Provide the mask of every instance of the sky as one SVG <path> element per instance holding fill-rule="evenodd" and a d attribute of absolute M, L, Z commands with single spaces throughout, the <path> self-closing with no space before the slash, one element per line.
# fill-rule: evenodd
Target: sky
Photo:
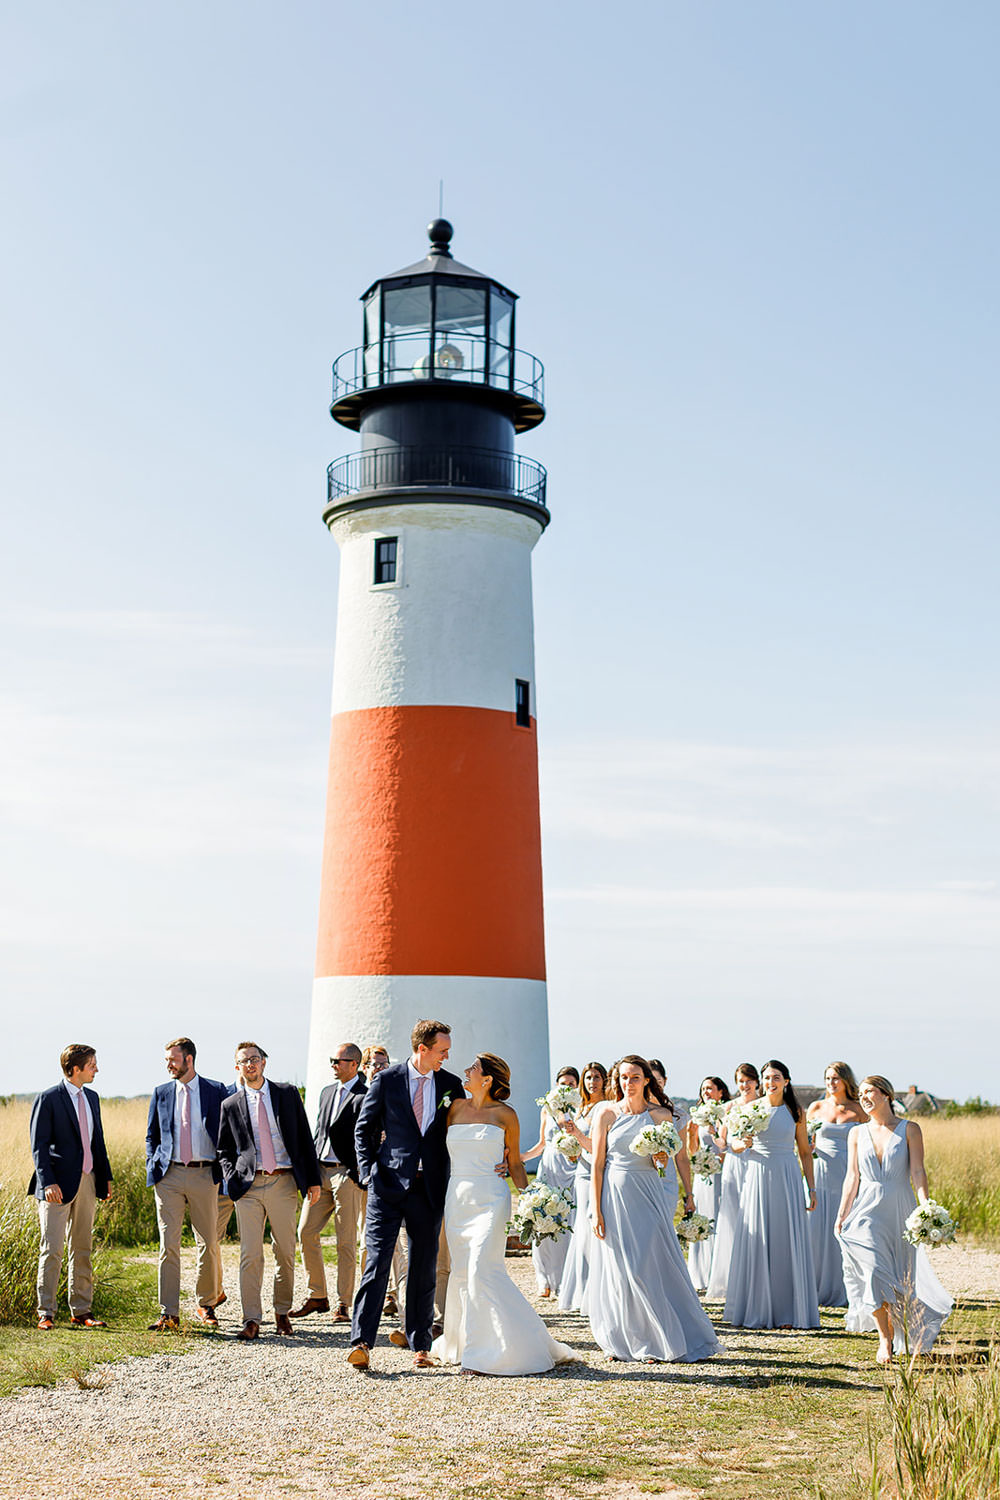
<path fill-rule="evenodd" d="M 994 190 L 1000 15 L 992 4 L 664 0 L 540 5 L 503 14 L 475 3 L 116 3 L 20 5 L 0 4 L 3 86 L 0 416 L 0 998 L 9 1043 L 0 1054 L 0 1092 L 29 1092 L 52 1082 L 67 1040 L 97 1044 L 104 1093 L 142 1093 L 161 1078 L 164 1040 L 194 1034 L 206 1074 L 228 1077 L 234 1041 L 258 1035 L 277 1078 L 304 1078 L 323 820 L 338 559 L 321 519 L 327 463 L 356 445 L 328 416 L 331 361 L 361 340 L 360 293 L 377 277 L 422 256 L 441 181 L 456 255 L 519 292 L 518 342 L 545 362 L 548 418 L 518 447 L 547 466 L 552 523 L 534 553 L 539 741 L 552 1063 L 659 1053 L 678 1094 L 746 1059 L 784 1058 L 797 1081 L 817 1082 L 831 1058 L 948 1096 L 1000 1098 L 1000 734 L 997 589 L 998 201 Z"/>

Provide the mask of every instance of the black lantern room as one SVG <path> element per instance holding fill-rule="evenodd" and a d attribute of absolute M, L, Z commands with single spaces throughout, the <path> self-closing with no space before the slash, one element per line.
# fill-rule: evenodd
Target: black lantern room
<path fill-rule="evenodd" d="M 543 365 L 515 345 L 516 295 L 497 281 L 455 260 L 450 249 L 452 225 L 440 218 L 427 227 L 431 247 L 425 259 L 374 282 L 364 294 L 363 344 L 335 361 L 331 415 L 338 422 L 361 433 L 361 452 L 335 461 L 329 471 L 327 522 L 347 510 L 384 503 L 391 488 L 394 500 L 427 498 L 418 491 L 460 489 L 463 503 L 474 499 L 530 511 L 546 524 L 544 468 L 514 453 L 514 435 L 535 428 L 544 418 Z"/>

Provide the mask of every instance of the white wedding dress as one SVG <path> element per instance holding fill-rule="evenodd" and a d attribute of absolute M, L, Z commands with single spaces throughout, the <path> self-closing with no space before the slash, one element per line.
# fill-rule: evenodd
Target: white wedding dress
<path fill-rule="evenodd" d="M 505 1179 L 495 1173 L 504 1149 L 503 1128 L 485 1122 L 450 1125 L 447 1140 L 452 1169 L 445 1205 L 444 1221 L 451 1259 L 443 1335 L 433 1342 L 432 1354 L 446 1363 L 496 1376 L 517 1376 L 544 1372 L 575 1357 L 571 1349 L 551 1337 L 543 1322 L 510 1279 L 504 1261 L 511 1197 Z"/>

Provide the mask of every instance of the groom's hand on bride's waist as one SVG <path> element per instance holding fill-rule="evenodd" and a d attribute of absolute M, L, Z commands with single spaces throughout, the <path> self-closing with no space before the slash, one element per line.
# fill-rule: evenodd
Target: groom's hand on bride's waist
<path fill-rule="evenodd" d="M 508 1152 L 506 1147 L 502 1159 L 495 1169 L 496 1175 L 505 1178 L 508 1174 Z"/>

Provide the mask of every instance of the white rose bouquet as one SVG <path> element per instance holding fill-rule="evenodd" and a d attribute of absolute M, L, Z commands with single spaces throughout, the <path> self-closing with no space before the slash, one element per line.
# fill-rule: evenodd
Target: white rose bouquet
<path fill-rule="evenodd" d="M 711 1148 L 699 1148 L 690 1157 L 692 1171 L 706 1181 L 723 1170 L 723 1163 L 720 1157 Z"/>
<path fill-rule="evenodd" d="M 814 1145 L 818 1136 L 824 1125 L 824 1121 L 820 1117 L 815 1117 L 807 1121 L 807 1132 L 809 1144 Z"/>
<path fill-rule="evenodd" d="M 764 1098 L 734 1105 L 728 1112 L 726 1119 L 727 1136 L 741 1138 L 748 1136 L 755 1138 L 768 1128 L 771 1116 L 770 1107 Z"/>
<path fill-rule="evenodd" d="M 696 1124 L 706 1127 L 714 1132 L 718 1131 L 725 1119 L 726 1111 L 726 1103 L 722 1100 L 710 1100 L 691 1107 L 691 1118 Z"/>
<path fill-rule="evenodd" d="M 567 1190 L 536 1182 L 519 1194 L 507 1232 L 517 1235 L 525 1247 L 547 1238 L 556 1239 L 570 1230 L 575 1209 L 574 1196 Z"/>
<path fill-rule="evenodd" d="M 672 1157 L 680 1151 L 682 1144 L 680 1136 L 673 1125 L 666 1120 L 657 1125 L 649 1125 L 640 1130 L 630 1143 L 629 1150 L 638 1156 L 649 1157 L 662 1154 Z M 664 1168 L 654 1163 L 659 1176 L 664 1176 Z"/>
<path fill-rule="evenodd" d="M 951 1242 L 955 1239 L 957 1226 L 946 1208 L 933 1200 L 928 1200 L 927 1204 L 919 1204 L 907 1218 L 904 1227 L 904 1238 L 910 1243 L 917 1246 L 922 1245 L 930 1247 Z"/>
<path fill-rule="evenodd" d="M 536 1099 L 536 1104 L 544 1109 L 556 1120 L 562 1115 L 574 1116 L 577 1112 L 580 1100 L 578 1092 L 571 1086 L 563 1085 L 557 1085 L 546 1094 Z"/>
<path fill-rule="evenodd" d="M 553 1141 L 554 1147 L 571 1162 L 574 1163 L 579 1160 L 583 1149 L 581 1144 L 577 1138 L 567 1131 L 561 1130 L 555 1134 Z"/>
<path fill-rule="evenodd" d="M 703 1214 L 695 1212 L 683 1217 L 677 1227 L 677 1234 L 682 1243 L 690 1244 L 704 1241 L 714 1234 L 715 1226 L 714 1221 Z"/>

